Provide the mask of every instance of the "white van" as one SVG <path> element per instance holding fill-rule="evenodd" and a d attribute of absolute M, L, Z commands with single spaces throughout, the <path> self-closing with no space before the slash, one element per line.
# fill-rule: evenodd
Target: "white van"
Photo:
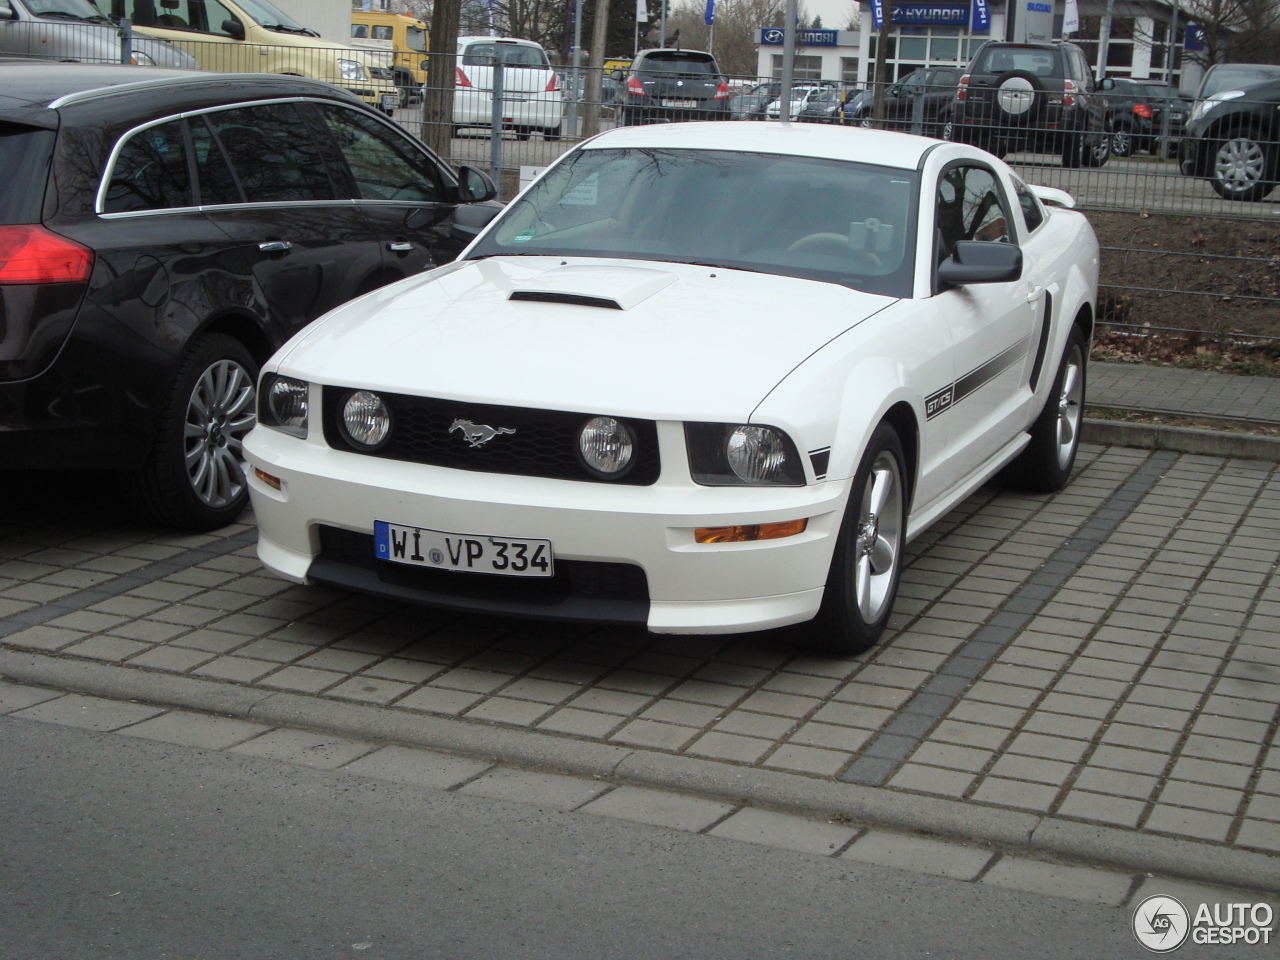
<path fill-rule="evenodd" d="M 502 127 L 515 131 L 518 139 L 527 140 L 533 131 L 540 130 L 547 141 L 560 138 L 564 102 L 559 76 L 551 67 L 544 49 L 536 42 L 520 39 L 474 36 L 459 38 L 453 118 L 455 136 L 464 127 L 491 127 L 493 104 L 493 64 L 499 55 L 503 66 Z"/>

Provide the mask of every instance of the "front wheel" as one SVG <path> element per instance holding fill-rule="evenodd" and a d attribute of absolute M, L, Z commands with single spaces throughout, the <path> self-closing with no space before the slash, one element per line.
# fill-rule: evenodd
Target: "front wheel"
<path fill-rule="evenodd" d="M 1128 157 L 1135 151 L 1133 132 L 1127 124 L 1117 124 L 1113 130 L 1111 136 L 1111 151 L 1113 155 L 1123 158 Z"/>
<path fill-rule="evenodd" d="M 1220 142 L 1215 152 L 1211 183 L 1215 191 L 1224 198 L 1230 200 L 1251 201 L 1263 199 L 1274 189 L 1273 170 L 1274 164 L 1266 145 L 1250 131 L 1240 131 L 1228 139 Z"/>
<path fill-rule="evenodd" d="M 807 633 L 809 646 L 828 653 L 859 654 L 871 648 L 881 636 L 890 616 L 898 588 L 905 537 L 908 497 L 904 481 L 905 459 L 898 434 L 888 423 L 881 423 L 873 434 L 860 463 L 837 540 L 821 606 Z"/>
<path fill-rule="evenodd" d="M 126 480 L 125 493 L 134 508 L 148 518 L 174 528 L 195 531 L 211 530 L 234 521 L 249 500 L 241 442 L 255 423 L 257 363 L 241 342 L 225 334 L 211 333 L 197 338 L 181 363 L 161 416 L 152 450 L 142 469 Z"/>
<path fill-rule="evenodd" d="M 1084 151 L 1084 142 L 1081 134 L 1067 134 L 1062 138 L 1061 153 L 1061 167 L 1074 169 L 1082 165 L 1082 158 Z"/>
<path fill-rule="evenodd" d="M 1083 149 L 1081 157 L 1084 166 L 1094 168 L 1104 166 L 1110 156 L 1111 150 L 1111 136 L 1104 133 L 1097 135 L 1092 144 L 1087 143 Z"/>
<path fill-rule="evenodd" d="M 1087 353 L 1086 337 L 1080 327 L 1073 325 L 1051 391 L 1044 407 L 1030 430 L 1031 442 L 1007 469 L 1006 478 L 1014 486 L 1035 492 L 1054 492 L 1064 487 L 1069 479 L 1078 449 L 1085 399 Z"/>

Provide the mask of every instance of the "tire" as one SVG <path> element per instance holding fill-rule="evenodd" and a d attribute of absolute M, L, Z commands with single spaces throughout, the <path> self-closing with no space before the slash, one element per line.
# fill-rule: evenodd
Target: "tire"
<path fill-rule="evenodd" d="M 1082 147 L 1081 158 L 1084 167 L 1097 168 L 1106 164 L 1111 152 L 1111 137 L 1105 133 L 1100 133 L 1091 145 L 1085 140 Z"/>
<path fill-rule="evenodd" d="M 1021 126 L 1031 123 L 1041 111 L 1046 99 L 1043 81 L 1036 74 L 1021 70 L 1013 70 L 1000 75 L 993 83 L 996 114 L 1001 124 Z"/>
<path fill-rule="evenodd" d="M 1129 157 L 1134 153 L 1135 147 L 1133 131 L 1128 124 L 1118 124 L 1111 133 L 1111 153 L 1118 157 Z"/>
<path fill-rule="evenodd" d="M 1255 131 L 1247 129 L 1238 131 L 1218 143 L 1214 151 L 1210 182 L 1214 190 L 1222 197 L 1229 200 L 1250 201 L 1263 199 L 1275 188 L 1275 158 L 1268 144 L 1260 139 Z"/>
<path fill-rule="evenodd" d="M 224 526 L 236 519 L 249 501 L 240 443 L 256 421 L 255 395 L 258 363 L 243 344 L 226 334 L 210 333 L 195 338 L 178 368 L 158 424 L 153 447 L 141 470 L 125 479 L 125 494 L 131 506 L 146 518 L 180 530 L 205 531 Z"/>
<path fill-rule="evenodd" d="M 558 141 L 561 137 L 561 126 L 557 126 L 553 128 L 548 128 L 543 130 L 543 137 L 545 141 Z"/>
<path fill-rule="evenodd" d="M 888 423 L 882 422 L 873 433 L 857 470 L 835 548 L 821 607 L 804 635 L 807 645 L 822 652 L 847 655 L 865 652 L 879 640 L 890 617 L 899 583 L 906 528 L 908 496 L 905 484 L 905 458 L 898 434 Z"/>
<path fill-rule="evenodd" d="M 1063 135 L 1061 147 L 1061 167 L 1072 169 L 1079 168 L 1083 162 L 1084 144 L 1083 135 L 1076 133 Z"/>
<path fill-rule="evenodd" d="M 955 128 L 953 119 L 951 113 L 946 113 L 939 118 L 938 138 L 947 141 L 952 141 Z"/>
<path fill-rule="evenodd" d="M 532 130 L 528 127 L 515 127 L 515 137 L 517 141 L 530 141 L 532 134 Z"/>
<path fill-rule="evenodd" d="M 1030 430 L 1031 442 L 1005 471 L 1004 479 L 1011 485 L 1029 491 L 1047 493 L 1062 489 L 1068 482 L 1078 449 L 1085 399 L 1088 347 L 1086 338 L 1079 326 L 1073 325 L 1046 403 Z"/>

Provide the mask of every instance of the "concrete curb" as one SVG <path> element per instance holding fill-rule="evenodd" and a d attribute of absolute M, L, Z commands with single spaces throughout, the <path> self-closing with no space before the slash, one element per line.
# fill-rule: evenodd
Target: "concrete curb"
<path fill-rule="evenodd" d="M 252 691 L 229 684 L 27 652 L 0 650 L 0 678 L 72 692 L 219 714 L 249 720 L 486 758 L 494 761 L 659 788 L 825 817 L 838 812 L 869 825 L 1027 849 L 1047 855 L 1187 880 L 1280 892 L 1280 858 L 1196 841 L 1150 835 L 1018 811 L 982 807 L 960 801 L 914 795 L 707 760 L 588 743 L 551 734 L 517 730 L 354 703 L 341 703 L 295 694 Z"/>
<path fill-rule="evenodd" d="M 1162 450 L 1219 457 L 1280 462 L 1280 438 L 1225 431 L 1092 419 L 1085 418 L 1080 436 L 1083 442 L 1106 446 L 1119 446 L 1143 449 Z"/>

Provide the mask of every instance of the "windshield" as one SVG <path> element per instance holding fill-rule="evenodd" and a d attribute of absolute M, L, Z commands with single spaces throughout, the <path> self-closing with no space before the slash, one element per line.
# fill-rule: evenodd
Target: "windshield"
<path fill-rule="evenodd" d="M 258 23 L 265 27 L 282 27 L 290 31 L 302 31 L 306 29 L 266 0 L 237 0 L 238 5 L 251 17 Z"/>
<path fill-rule="evenodd" d="M 414 26 L 408 26 L 406 32 L 406 42 L 409 48 L 415 51 L 425 53 L 427 49 L 426 40 L 426 33 L 422 28 Z"/>
<path fill-rule="evenodd" d="M 1255 64 L 1235 64 L 1214 67 L 1206 74 L 1199 95 L 1201 99 L 1226 91 L 1274 80 L 1280 79 L 1280 66 L 1274 66 Z"/>
<path fill-rule="evenodd" d="M 715 63 L 711 59 L 672 55 L 661 57 L 651 57 L 644 59 L 636 72 L 642 76 L 696 76 L 719 75 Z"/>
<path fill-rule="evenodd" d="M 843 161 L 725 151 L 660 149 L 585 149 L 568 157 L 509 207 L 498 224 L 470 254 L 472 258 L 501 255 L 602 257 L 692 263 L 824 281 L 896 297 L 910 296 L 917 173 Z"/>
<path fill-rule="evenodd" d="M 106 19 L 98 8 L 88 0 L 28 0 L 26 6 L 31 14 L 38 17 L 62 16 L 75 19 L 92 20 L 99 20 Z"/>

